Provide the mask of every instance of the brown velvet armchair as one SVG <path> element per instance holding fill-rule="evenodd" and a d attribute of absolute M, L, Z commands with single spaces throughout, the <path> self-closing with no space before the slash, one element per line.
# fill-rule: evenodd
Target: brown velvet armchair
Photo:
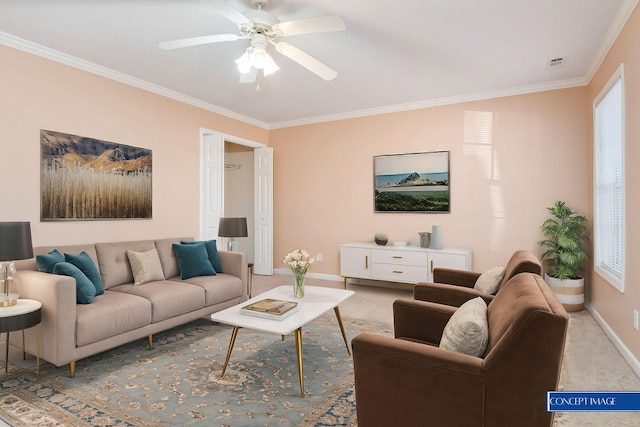
<path fill-rule="evenodd" d="M 546 392 L 557 389 L 561 367 L 568 322 L 566 311 L 540 276 L 528 273 L 522 273 L 511 279 L 496 296 L 488 307 L 487 316 L 489 335 L 488 347 L 484 359 L 438 348 L 443 329 L 456 307 L 415 300 L 397 300 L 394 304 L 394 324 L 395 338 L 367 333 L 358 334 L 352 341 L 358 427 L 386 427 L 396 425 L 419 426 L 493 427 L 514 426 L 551 426 L 554 414 L 546 411 Z"/>
<path fill-rule="evenodd" d="M 480 296 L 489 304 L 494 297 L 474 289 L 475 283 L 482 273 L 451 269 L 435 268 L 433 272 L 434 283 L 418 283 L 414 288 L 414 299 L 449 305 L 458 307 L 470 299 Z M 514 276 L 523 272 L 528 272 L 542 275 L 542 265 L 535 255 L 529 250 L 518 250 L 511 257 L 505 267 L 505 274 L 498 290 Z"/>

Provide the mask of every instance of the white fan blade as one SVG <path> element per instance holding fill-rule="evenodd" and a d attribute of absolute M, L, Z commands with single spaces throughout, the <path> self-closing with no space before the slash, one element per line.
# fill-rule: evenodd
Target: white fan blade
<path fill-rule="evenodd" d="M 253 83 L 256 81 L 257 77 L 258 70 L 254 67 L 252 67 L 250 71 L 248 73 L 244 73 L 240 75 L 240 80 L 239 78 L 240 83 Z"/>
<path fill-rule="evenodd" d="M 240 36 L 233 34 L 221 34 L 219 35 L 212 35 L 188 38 L 164 42 L 159 43 L 159 47 L 163 49 L 173 49 L 219 42 L 232 41 L 247 37 Z"/>
<path fill-rule="evenodd" d="M 346 27 L 342 19 L 336 16 L 324 16 L 326 17 L 321 17 L 282 22 L 274 25 L 272 29 L 282 36 L 286 36 L 313 33 L 340 31 L 345 31 Z"/>
<path fill-rule="evenodd" d="M 276 50 L 285 56 L 327 81 L 333 80 L 337 76 L 337 72 L 333 70 L 316 59 L 303 51 L 286 42 L 280 42 L 275 44 Z"/>
<path fill-rule="evenodd" d="M 208 5 L 213 8 L 215 12 L 226 17 L 227 18 L 238 25 L 242 25 L 251 24 L 252 21 L 243 14 L 243 13 L 236 9 L 226 2 L 222 0 L 200 0 L 204 3 Z"/>

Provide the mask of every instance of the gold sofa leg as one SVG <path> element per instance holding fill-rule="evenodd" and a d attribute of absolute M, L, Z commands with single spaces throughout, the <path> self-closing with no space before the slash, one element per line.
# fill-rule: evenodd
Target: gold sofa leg
<path fill-rule="evenodd" d="M 153 350 L 153 339 L 151 334 L 149 335 L 148 336 L 148 342 L 149 350 Z"/>
<path fill-rule="evenodd" d="M 69 368 L 70 376 L 71 378 L 75 378 L 75 361 L 73 361 L 69 363 Z"/>

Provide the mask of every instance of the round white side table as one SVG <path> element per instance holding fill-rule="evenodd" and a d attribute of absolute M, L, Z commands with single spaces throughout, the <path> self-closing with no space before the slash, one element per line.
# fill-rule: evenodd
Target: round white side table
<path fill-rule="evenodd" d="M 39 330 L 38 326 L 41 321 L 41 302 L 29 299 L 19 299 L 16 305 L 4 307 L 0 307 L 0 333 L 6 332 L 5 355 L 5 373 L 8 372 L 8 360 L 9 338 L 9 333 L 13 331 L 22 330 L 23 360 L 26 356 L 25 351 L 24 330 L 35 326 L 36 338 L 36 350 L 37 372 L 39 375 Z"/>

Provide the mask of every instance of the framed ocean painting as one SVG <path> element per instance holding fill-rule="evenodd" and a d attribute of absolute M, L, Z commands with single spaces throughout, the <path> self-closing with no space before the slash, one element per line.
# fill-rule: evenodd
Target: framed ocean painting
<path fill-rule="evenodd" d="M 374 212 L 409 212 L 446 213 L 450 212 L 450 172 L 449 151 L 434 151 L 430 152 L 380 155 L 374 156 Z"/>

